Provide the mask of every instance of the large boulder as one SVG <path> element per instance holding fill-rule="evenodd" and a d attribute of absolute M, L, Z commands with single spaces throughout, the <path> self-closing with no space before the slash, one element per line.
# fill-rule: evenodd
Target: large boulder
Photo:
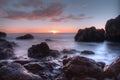
<path fill-rule="evenodd" d="M 10 42 L 3 39 L 0 39 L 0 59 L 6 59 L 15 57 L 13 48 L 13 44 Z"/>
<path fill-rule="evenodd" d="M 106 68 L 105 66 L 104 73 L 106 77 L 106 78 L 110 78 L 116 80 L 120 80 L 120 76 L 119 78 L 120 74 L 120 57 L 117 57 L 119 58 L 115 58 L 117 59 L 108 66 Z"/>
<path fill-rule="evenodd" d="M 24 67 L 17 63 L 10 63 L 10 64 L 3 66 L 0 68 L 0 80 L 41 80 L 43 79 L 39 76 L 34 74 L 27 71 Z"/>
<path fill-rule="evenodd" d="M 106 38 L 109 42 L 110 41 L 120 42 L 120 15 L 114 19 L 112 19 L 108 20 L 105 27 L 106 33 Z"/>
<path fill-rule="evenodd" d="M 25 34 L 25 35 L 17 37 L 15 38 L 18 39 L 22 40 L 27 39 L 33 39 L 34 37 L 30 34 Z"/>
<path fill-rule="evenodd" d="M 105 40 L 105 33 L 104 29 L 97 29 L 94 27 L 89 27 L 91 28 L 79 29 L 79 30 L 77 34 L 75 36 L 75 41 L 79 41 L 88 42 L 101 42 Z"/>
<path fill-rule="evenodd" d="M 90 80 L 94 80 L 92 78 L 95 78 L 95 80 L 103 80 L 104 76 L 103 75 L 103 70 L 101 66 L 99 66 L 99 64 L 93 60 L 91 59 L 79 56 L 75 56 L 75 57 L 68 58 L 63 60 L 63 70 L 65 74 L 65 76 L 67 79 L 65 80 L 87 80 L 83 78 L 91 78 Z M 71 79 L 73 78 L 80 78 L 78 79 Z"/>
<path fill-rule="evenodd" d="M 0 32 L 0 37 L 6 37 L 8 35 L 4 32 Z"/>
<path fill-rule="evenodd" d="M 46 42 L 41 42 L 41 44 L 33 45 L 31 45 L 33 46 L 28 49 L 28 56 L 34 58 L 41 58 L 46 56 L 50 56 L 48 55 L 53 56 L 54 56 L 54 57 L 58 55 L 60 53 L 56 50 L 51 50 Z"/>

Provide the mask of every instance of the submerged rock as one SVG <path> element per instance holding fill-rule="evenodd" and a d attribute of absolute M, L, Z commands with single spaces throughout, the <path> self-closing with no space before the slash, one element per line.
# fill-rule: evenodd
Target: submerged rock
<path fill-rule="evenodd" d="M 91 28 L 79 29 L 79 30 L 77 34 L 75 36 L 75 41 L 79 41 L 88 42 L 103 42 L 105 39 L 105 33 L 104 29 L 97 29 L 94 27 L 89 27 Z"/>
<path fill-rule="evenodd" d="M 64 49 L 60 52 L 67 54 L 72 54 L 74 53 L 81 52 L 74 49 Z"/>
<path fill-rule="evenodd" d="M 54 41 L 51 39 L 45 39 L 45 41 Z"/>
<path fill-rule="evenodd" d="M 108 20 L 105 27 L 106 33 L 106 39 L 109 41 L 120 42 L 120 15 L 114 19 L 112 19 Z"/>
<path fill-rule="evenodd" d="M 20 40 L 29 39 L 34 39 L 34 37 L 30 34 L 25 34 L 25 35 L 17 37 L 15 38 L 18 39 L 22 39 Z"/>
<path fill-rule="evenodd" d="M 6 37 L 8 35 L 4 32 L 0 32 L 0 37 Z"/>
<path fill-rule="evenodd" d="M 10 64 L 3 66 L 0 68 L 0 80 L 17 80 L 15 79 L 20 80 L 41 80 L 43 79 L 39 76 L 29 72 L 22 66 L 20 64 L 14 63 L 10 63 Z"/>
<path fill-rule="evenodd" d="M 91 59 L 79 56 L 75 56 L 75 57 L 68 58 L 63 60 L 63 66 L 64 64 L 63 69 L 64 73 L 66 78 L 68 78 L 65 80 L 88 80 L 83 78 L 90 78 L 90 80 L 103 80 L 104 76 L 103 78 L 103 68 L 102 70 L 101 66 L 98 65 L 98 63 Z"/>
<path fill-rule="evenodd" d="M 120 80 L 120 76 L 119 78 L 120 72 L 120 57 L 117 58 L 117 59 L 105 68 L 104 73 L 107 78 L 111 78 L 115 80 Z"/>
<path fill-rule="evenodd" d="M 42 42 L 41 44 L 33 45 L 31 45 L 33 46 L 28 49 L 28 56 L 34 58 L 41 58 L 47 56 L 57 56 L 59 53 L 59 51 L 55 50 L 51 50 L 46 42 Z"/>
<path fill-rule="evenodd" d="M 81 50 L 81 54 L 89 55 L 94 54 L 96 54 L 92 51 L 86 50 L 82 51 Z"/>

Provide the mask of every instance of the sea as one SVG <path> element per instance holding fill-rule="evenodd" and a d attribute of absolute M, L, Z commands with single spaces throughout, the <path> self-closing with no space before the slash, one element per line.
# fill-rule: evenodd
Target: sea
<path fill-rule="evenodd" d="M 27 53 L 28 55 L 28 48 L 29 48 L 33 45 L 40 44 L 42 42 L 47 42 L 48 46 L 49 44 L 50 49 L 59 50 L 57 51 L 62 51 L 64 49 L 74 49 L 78 51 L 81 51 L 88 50 L 92 51 L 96 54 L 92 55 L 84 55 L 79 53 L 81 52 L 77 52 L 72 54 L 67 54 L 67 56 L 82 56 L 87 57 L 93 59 L 98 62 L 104 62 L 109 65 L 111 63 L 119 56 L 120 56 L 120 43 L 108 42 L 109 41 L 101 42 L 76 42 L 74 39 L 75 33 L 59 33 L 55 34 L 49 33 L 33 33 L 34 39 L 30 40 L 16 40 L 16 37 L 24 35 L 24 33 L 12 33 L 8 34 L 6 39 L 9 41 L 14 42 L 18 45 L 14 47 L 14 51 L 16 56 L 20 58 L 28 58 Z M 46 41 L 46 39 L 50 39 L 52 41 Z"/>

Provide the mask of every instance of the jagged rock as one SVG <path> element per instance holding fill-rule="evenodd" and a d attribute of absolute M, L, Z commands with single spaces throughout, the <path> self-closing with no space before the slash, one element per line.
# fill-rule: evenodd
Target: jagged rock
<path fill-rule="evenodd" d="M 10 63 L 10 64 L 3 66 L 0 68 L 0 80 L 17 80 L 15 79 L 20 80 L 41 80 L 43 79 L 39 76 L 31 73 L 27 71 L 24 67 L 17 63 Z"/>
<path fill-rule="evenodd" d="M 101 42 L 105 40 L 105 33 L 104 29 L 97 29 L 94 27 L 89 27 L 91 28 L 79 29 L 79 30 L 77 34 L 75 36 L 75 41 L 79 41 L 88 42 Z"/>
<path fill-rule="evenodd" d="M 3 39 L 0 39 L 0 59 L 4 59 L 13 58 L 15 57 L 13 48 L 13 44 L 12 43 L 7 41 Z"/>
<path fill-rule="evenodd" d="M 102 70 L 101 66 L 98 65 L 98 63 L 91 59 L 79 56 L 75 56 L 75 57 L 68 58 L 64 60 L 63 61 L 63 66 L 64 64 L 63 69 L 64 73 L 67 78 L 67 80 L 78 80 L 78 79 L 71 79 L 76 77 L 77 78 L 79 77 L 80 80 L 81 77 L 81 80 L 88 77 L 91 78 L 90 80 L 93 80 L 91 79 L 95 80 L 93 78 L 95 78 L 97 80 L 103 80 L 104 76 L 103 75 L 103 68 Z"/>
<path fill-rule="evenodd" d="M 28 34 L 21 36 L 15 38 L 18 39 L 22 40 L 27 39 L 34 39 L 34 38 L 31 34 Z"/>
<path fill-rule="evenodd" d="M 107 78 L 112 78 L 113 79 L 114 77 L 114 80 L 119 80 L 120 79 L 119 77 L 120 73 L 120 57 L 117 57 L 119 58 L 115 58 L 117 59 L 111 63 L 111 64 L 106 67 L 105 66 L 104 73 Z M 119 79 L 117 79 L 118 77 Z"/>
<path fill-rule="evenodd" d="M 6 37 L 8 35 L 4 32 L 0 32 L 0 37 Z"/>
<path fill-rule="evenodd" d="M 106 39 L 109 41 L 120 42 L 120 15 L 114 19 L 112 19 L 108 20 L 105 27 L 106 33 Z"/>
<path fill-rule="evenodd" d="M 59 53 L 59 51 L 55 50 L 51 50 L 46 42 L 42 42 L 41 44 L 33 45 L 31 45 L 33 46 L 28 49 L 28 56 L 34 58 L 40 58 L 48 56 L 51 56 L 56 57 Z"/>

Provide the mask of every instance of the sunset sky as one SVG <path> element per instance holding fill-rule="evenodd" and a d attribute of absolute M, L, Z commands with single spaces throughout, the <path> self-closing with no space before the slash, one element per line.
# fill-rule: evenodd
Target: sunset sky
<path fill-rule="evenodd" d="M 119 14 L 120 13 L 119 9 L 119 0 L 0 0 L 0 31 L 2 31 L 10 33 L 23 33 L 21 32 L 30 33 L 47 33 L 52 31 L 55 30 L 61 33 L 72 33 L 77 31 L 78 29 L 92 26 L 96 26 L 98 28 L 104 28 L 105 24 L 108 19 L 117 17 Z"/>

